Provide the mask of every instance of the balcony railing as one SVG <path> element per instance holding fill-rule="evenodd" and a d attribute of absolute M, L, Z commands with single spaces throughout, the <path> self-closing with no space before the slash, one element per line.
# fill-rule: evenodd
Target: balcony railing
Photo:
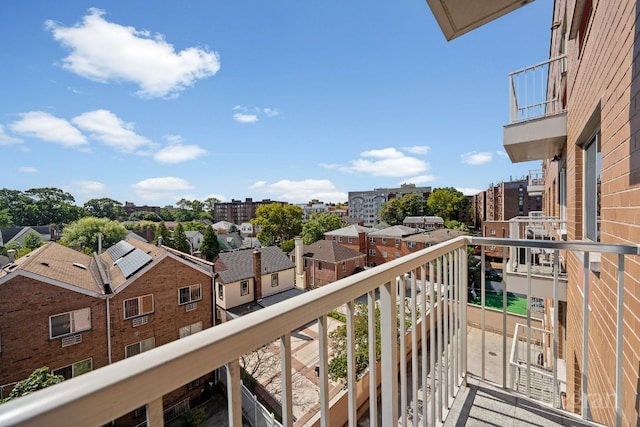
<path fill-rule="evenodd" d="M 522 69 L 509 74 L 510 92 L 510 122 L 513 123 L 547 116 L 565 111 L 563 103 L 564 86 L 566 77 L 566 54 Z"/>
<path fill-rule="evenodd" d="M 355 424 L 358 418 L 358 392 L 363 384 L 357 380 L 355 357 L 355 300 L 364 296 L 367 302 L 369 343 L 376 340 L 376 307 L 380 313 L 381 354 L 378 363 L 374 346 L 369 346 L 369 367 L 379 363 L 382 369 L 369 371 L 365 400 L 380 403 L 369 405 L 368 418 L 383 425 L 436 425 L 448 417 L 455 398 L 468 379 L 467 338 L 468 246 L 487 245 L 529 249 L 539 247 L 553 251 L 553 263 L 558 266 L 560 251 L 583 253 L 587 261 L 590 251 L 618 256 L 616 363 L 616 409 L 621 423 L 622 393 L 621 361 L 622 355 L 624 263 L 626 256 L 639 255 L 639 247 L 592 243 L 460 237 L 384 264 L 247 315 L 4 404 L 0 406 L 0 426 L 17 425 L 102 425 L 146 405 L 148 426 L 164 425 L 162 396 L 221 367 L 226 366 L 229 426 L 242 425 L 242 402 L 239 357 L 274 341 L 279 342 L 282 418 L 282 426 L 294 425 L 292 397 L 299 391 L 294 389 L 291 336 L 298 328 L 314 322 L 318 327 L 318 366 L 319 426 Z M 327 314 L 336 308 L 346 306 L 347 355 L 346 410 L 333 411 L 329 395 L 329 351 Z M 485 333 L 486 329 L 485 278 L 481 276 L 481 347 L 472 356 L 473 362 L 481 363 L 480 377 L 485 378 L 485 368 L 496 363 L 486 361 Z M 507 354 L 507 302 L 508 282 L 503 293 L 501 386 L 508 390 L 510 366 Z M 588 352 L 584 352 L 582 386 L 583 418 L 588 417 L 587 392 Z M 552 330 L 549 364 L 558 366 L 558 333 Z M 589 311 L 585 299 L 584 338 L 588 338 Z M 588 295 L 589 274 L 585 274 L 584 291 Z M 557 289 L 554 284 L 554 307 L 558 307 Z M 530 311 L 527 316 L 527 327 L 532 331 Z M 555 309 L 553 325 L 558 325 L 558 313 Z"/>

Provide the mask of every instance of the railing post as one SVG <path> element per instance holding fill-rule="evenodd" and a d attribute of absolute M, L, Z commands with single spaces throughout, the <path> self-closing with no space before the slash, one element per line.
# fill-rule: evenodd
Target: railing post
<path fill-rule="evenodd" d="M 421 334 L 421 360 L 422 376 L 421 381 L 423 393 L 422 418 L 422 424 L 426 425 L 428 417 L 427 392 L 428 370 L 428 363 L 427 324 L 427 287 L 429 282 L 427 282 L 426 269 L 424 265 L 422 265 L 419 270 L 423 285 L 422 285 L 420 305 L 422 309 L 422 313 L 421 317 L 422 321 Z M 429 322 L 431 325 L 432 317 L 432 310 L 428 310 Z M 374 427 L 373 423 L 370 427 Z M 416 417 L 416 423 L 418 420 Z"/>
<path fill-rule="evenodd" d="M 554 249 L 553 272 L 553 302 L 554 306 L 553 325 L 553 368 L 553 404 L 554 408 L 559 407 L 558 400 L 559 396 L 558 377 L 558 371 L 557 367 L 559 356 L 558 352 L 559 350 L 559 331 L 558 333 L 559 325 L 559 301 L 558 290 L 559 268 L 559 251 Z"/>
<path fill-rule="evenodd" d="M 530 361 L 531 357 L 531 291 L 532 284 L 531 269 L 531 248 L 527 247 L 525 252 L 526 252 L 527 283 L 527 333 L 526 354 L 526 370 L 527 374 L 526 383 L 526 395 L 529 399 L 531 396 L 531 365 Z"/>
<path fill-rule="evenodd" d="M 507 282 L 504 278 L 506 277 L 506 270 L 507 250 L 507 246 L 503 247 L 503 309 L 502 322 L 503 332 L 502 334 L 503 370 L 502 387 L 506 389 L 507 387 L 507 320 L 507 307 L 508 303 L 507 294 Z"/>
<path fill-rule="evenodd" d="M 485 330 L 486 301 L 485 299 L 486 285 L 485 262 L 485 248 L 483 244 L 481 247 L 481 378 L 485 380 Z"/>
<path fill-rule="evenodd" d="M 438 257 L 436 265 L 437 269 L 437 278 L 436 285 L 438 290 L 437 303 L 438 301 L 436 326 L 437 334 L 437 349 L 438 371 L 438 379 L 439 383 L 436 390 L 436 393 L 438 397 L 438 403 L 437 407 L 438 413 L 438 419 L 440 422 L 444 422 L 444 414 L 442 408 L 444 399 L 443 398 L 443 365 L 442 361 L 443 349 L 443 336 L 442 332 L 443 328 L 443 318 L 442 313 L 443 309 L 442 268 L 442 257 Z"/>
<path fill-rule="evenodd" d="M 583 257 L 583 291 L 584 295 L 583 302 L 583 344 L 582 367 L 582 373 L 581 384 L 582 388 L 581 393 L 581 414 L 584 420 L 588 418 L 588 397 L 587 393 L 588 349 L 588 337 L 589 315 L 589 281 L 590 270 L 589 261 L 589 252 L 585 251 Z"/>
<path fill-rule="evenodd" d="M 617 292 L 617 318 L 616 341 L 616 388 L 615 395 L 616 417 L 616 427 L 622 426 L 622 389 L 623 367 L 622 363 L 623 357 L 623 329 L 624 325 L 623 321 L 624 303 L 624 275 L 625 271 L 624 266 L 624 255 L 619 253 L 618 258 Z"/>
<path fill-rule="evenodd" d="M 430 423 L 433 427 L 436 422 L 436 403 L 435 380 L 435 375 L 436 371 L 435 367 L 436 361 L 436 314 L 435 277 L 434 264 L 432 260 L 429 264 L 430 300 L 429 304 L 430 308 L 430 346 L 429 344 L 430 367 L 429 371 L 430 375 L 430 402 L 431 412 Z"/>
<path fill-rule="evenodd" d="M 443 327 L 443 341 L 444 357 L 442 361 L 443 371 L 443 376 L 439 378 L 443 383 L 443 396 L 444 406 L 447 410 L 450 406 L 449 391 L 449 347 L 450 343 L 449 336 L 449 323 L 448 319 L 449 307 L 449 264 L 450 260 L 448 255 L 443 255 L 443 279 L 442 283 L 443 289 L 443 295 L 441 302 L 443 309 L 442 321 Z"/>
<path fill-rule="evenodd" d="M 328 365 L 329 361 L 328 354 L 328 320 L 326 314 L 318 318 L 319 368 L 320 403 L 321 419 L 321 427 L 330 427 L 330 417 L 328 371 Z"/>
<path fill-rule="evenodd" d="M 293 421 L 292 386 L 291 342 L 290 335 L 287 334 L 280 337 L 280 341 L 281 351 L 280 355 L 281 359 L 281 384 L 282 414 L 283 426 L 289 427 L 293 426 Z"/>
<path fill-rule="evenodd" d="M 149 427 L 164 426 L 164 422 L 163 405 L 162 398 L 153 400 L 146 405 L 146 414 L 147 426 Z"/>
<path fill-rule="evenodd" d="M 349 426 L 355 426 L 357 421 L 356 410 L 357 412 L 356 397 L 356 373 L 355 350 L 355 324 L 354 301 L 349 301 L 346 306 L 346 328 L 347 350 L 347 378 L 348 400 L 348 412 Z"/>
<path fill-rule="evenodd" d="M 388 282 L 380 288 L 380 297 L 381 323 L 380 327 L 381 343 L 381 363 L 382 367 L 381 379 L 382 395 L 381 399 L 382 405 L 382 425 L 390 426 L 398 423 L 398 404 L 397 359 L 398 346 L 397 335 L 397 298 L 395 283 Z"/>
<path fill-rule="evenodd" d="M 417 316 L 417 287 L 416 282 L 417 270 L 411 271 L 411 277 L 410 281 L 411 285 L 411 311 L 412 333 L 412 354 L 411 358 L 412 372 L 412 382 L 413 410 L 413 418 L 412 422 L 415 426 L 419 421 L 418 394 L 418 359 L 418 345 Z M 421 322 L 422 330 L 425 327 L 424 322 Z M 420 345 L 424 345 L 423 341 Z"/>
<path fill-rule="evenodd" d="M 377 361 L 376 346 L 371 344 L 376 342 L 376 315 L 375 290 L 368 293 L 368 339 L 370 344 L 368 349 L 369 363 L 369 410 L 370 426 L 375 427 L 377 423 L 377 396 L 376 365 Z M 327 427 L 331 424 L 327 423 Z"/>
<path fill-rule="evenodd" d="M 242 404 L 241 389 L 240 368 L 238 360 L 234 360 L 226 364 L 227 388 L 227 396 L 228 416 L 229 426 L 234 427 L 242 427 Z"/>

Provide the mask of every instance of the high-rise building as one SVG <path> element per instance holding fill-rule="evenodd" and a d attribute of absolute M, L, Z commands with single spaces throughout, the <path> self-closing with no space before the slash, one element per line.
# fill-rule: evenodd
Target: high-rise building
<path fill-rule="evenodd" d="M 431 187 L 416 187 L 415 184 L 402 184 L 400 188 L 380 188 L 372 190 L 348 192 L 349 217 L 359 218 L 364 221 L 363 225 L 369 227 L 375 226 L 380 223 L 379 213 L 385 203 L 392 199 L 399 199 L 408 194 L 420 194 L 423 198 L 425 203 L 432 190 Z"/>

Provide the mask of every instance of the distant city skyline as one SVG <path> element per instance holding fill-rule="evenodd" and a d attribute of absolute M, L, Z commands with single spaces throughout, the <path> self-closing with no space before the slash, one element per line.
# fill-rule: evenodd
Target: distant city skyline
<path fill-rule="evenodd" d="M 156 206 L 174 205 L 179 199 L 270 199 L 297 204 L 316 199 L 332 204 L 348 200 L 348 192 L 397 187 L 405 183 L 434 187 L 454 187 L 471 196 L 492 183 L 520 178 L 540 166 L 537 162 L 512 164 L 502 148 L 502 126 L 508 122 L 507 73 L 548 58 L 548 35 L 552 5 L 549 0 L 538 1 L 447 44 L 425 2 L 372 4 L 364 1 L 309 3 L 292 2 L 244 4 L 196 1 L 185 4 L 181 2 L 68 1 L 62 6 L 40 0 L 7 4 L 0 15 L 0 35 L 7 41 L 0 55 L 5 66 L 0 84 L 0 155 L 4 161 L 1 188 L 21 190 L 54 186 L 72 194 L 80 206 L 89 199 L 102 197 Z"/>

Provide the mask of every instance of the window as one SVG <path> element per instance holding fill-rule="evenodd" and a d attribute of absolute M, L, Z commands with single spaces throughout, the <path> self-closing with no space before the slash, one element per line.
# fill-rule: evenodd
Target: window
<path fill-rule="evenodd" d="M 381 241 L 381 242 L 384 246 L 387 242 L 387 239 L 386 238 L 382 238 Z"/>
<path fill-rule="evenodd" d="M 223 284 L 219 283 L 218 284 L 218 296 L 220 300 L 224 300 L 224 288 Z"/>
<path fill-rule="evenodd" d="M 249 284 L 248 280 L 244 280 L 246 281 L 241 281 L 241 296 L 244 296 L 249 294 Z"/>
<path fill-rule="evenodd" d="M 353 239 L 352 237 L 348 237 L 348 242 L 349 244 L 353 243 Z"/>
<path fill-rule="evenodd" d="M 375 244 L 375 237 L 369 237 L 369 243 Z"/>
<path fill-rule="evenodd" d="M 595 134 L 584 147 L 584 201 L 583 212 L 584 220 L 583 229 L 585 238 L 595 242 L 600 241 L 599 230 L 600 204 L 601 157 L 600 137 L 600 133 L 598 130 Z"/>
<path fill-rule="evenodd" d="M 322 270 L 322 263 L 320 260 L 318 263 L 318 270 Z"/>
<path fill-rule="evenodd" d="M 372 256 L 376 256 L 377 254 L 376 250 L 374 249 L 370 249 L 369 251 L 369 255 Z"/>
<path fill-rule="evenodd" d="M 400 239 L 395 239 L 395 245 L 397 248 L 400 244 Z"/>
<path fill-rule="evenodd" d="M 496 233 L 495 229 L 490 229 L 490 234 L 491 236 L 495 236 L 496 234 Z"/>
<path fill-rule="evenodd" d="M 305 257 L 304 262 L 304 266 L 305 268 L 309 265 L 307 265 L 307 260 Z"/>
<path fill-rule="evenodd" d="M 140 353 L 153 349 L 155 346 L 155 337 L 153 337 L 148 339 L 126 346 L 125 351 L 125 358 L 131 357 Z"/>
<path fill-rule="evenodd" d="M 88 372 L 92 370 L 92 360 L 93 359 L 89 358 L 70 365 L 57 369 L 52 372 L 55 375 L 59 375 L 63 376 L 65 380 L 81 375 Z"/>
<path fill-rule="evenodd" d="M 386 258 L 387 256 L 387 251 L 382 251 L 381 254 L 382 257 Z"/>
<path fill-rule="evenodd" d="M 272 287 L 276 287 L 279 285 L 278 280 L 278 273 L 275 273 L 271 275 L 271 285 Z"/>
<path fill-rule="evenodd" d="M 179 328 L 179 338 L 183 338 L 198 332 L 202 331 L 202 323 L 201 321 L 191 325 Z"/>
<path fill-rule="evenodd" d="M 341 242 L 343 241 L 343 237 L 341 236 L 338 237 L 338 242 L 342 243 Z"/>
<path fill-rule="evenodd" d="M 414 249 L 416 246 L 416 242 L 412 241 L 407 241 L 406 243 L 406 247 L 409 249 Z"/>
<path fill-rule="evenodd" d="M 346 262 L 342 262 L 342 271 L 345 272 L 346 270 Z"/>
<path fill-rule="evenodd" d="M 178 292 L 179 300 L 179 305 L 187 304 L 202 299 L 201 284 L 197 284 L 189 286 L 180 288 Z"/>
<path fill-rule="evenodd" d="M 154 295 L 150 294 L 139 297 L 126 300 L 123 302 L 124 306 L 124 318 L 127 319 L 151 313 L 154 311 L 154 305 L 153 296 Z"/>
<path fill-rule="evenodd" d="M 78 310 L 59 314 L 49 317 L 50 327 L 50 337 L 51 339 L 91 329 L 91 314 L 90 307 Z"/>
<path fill-rule="evenodd" d="M 358 267 L 360 267 L 360 259 L 358 258 L 356 258 L 355 262 L 355 266 Z"/>

